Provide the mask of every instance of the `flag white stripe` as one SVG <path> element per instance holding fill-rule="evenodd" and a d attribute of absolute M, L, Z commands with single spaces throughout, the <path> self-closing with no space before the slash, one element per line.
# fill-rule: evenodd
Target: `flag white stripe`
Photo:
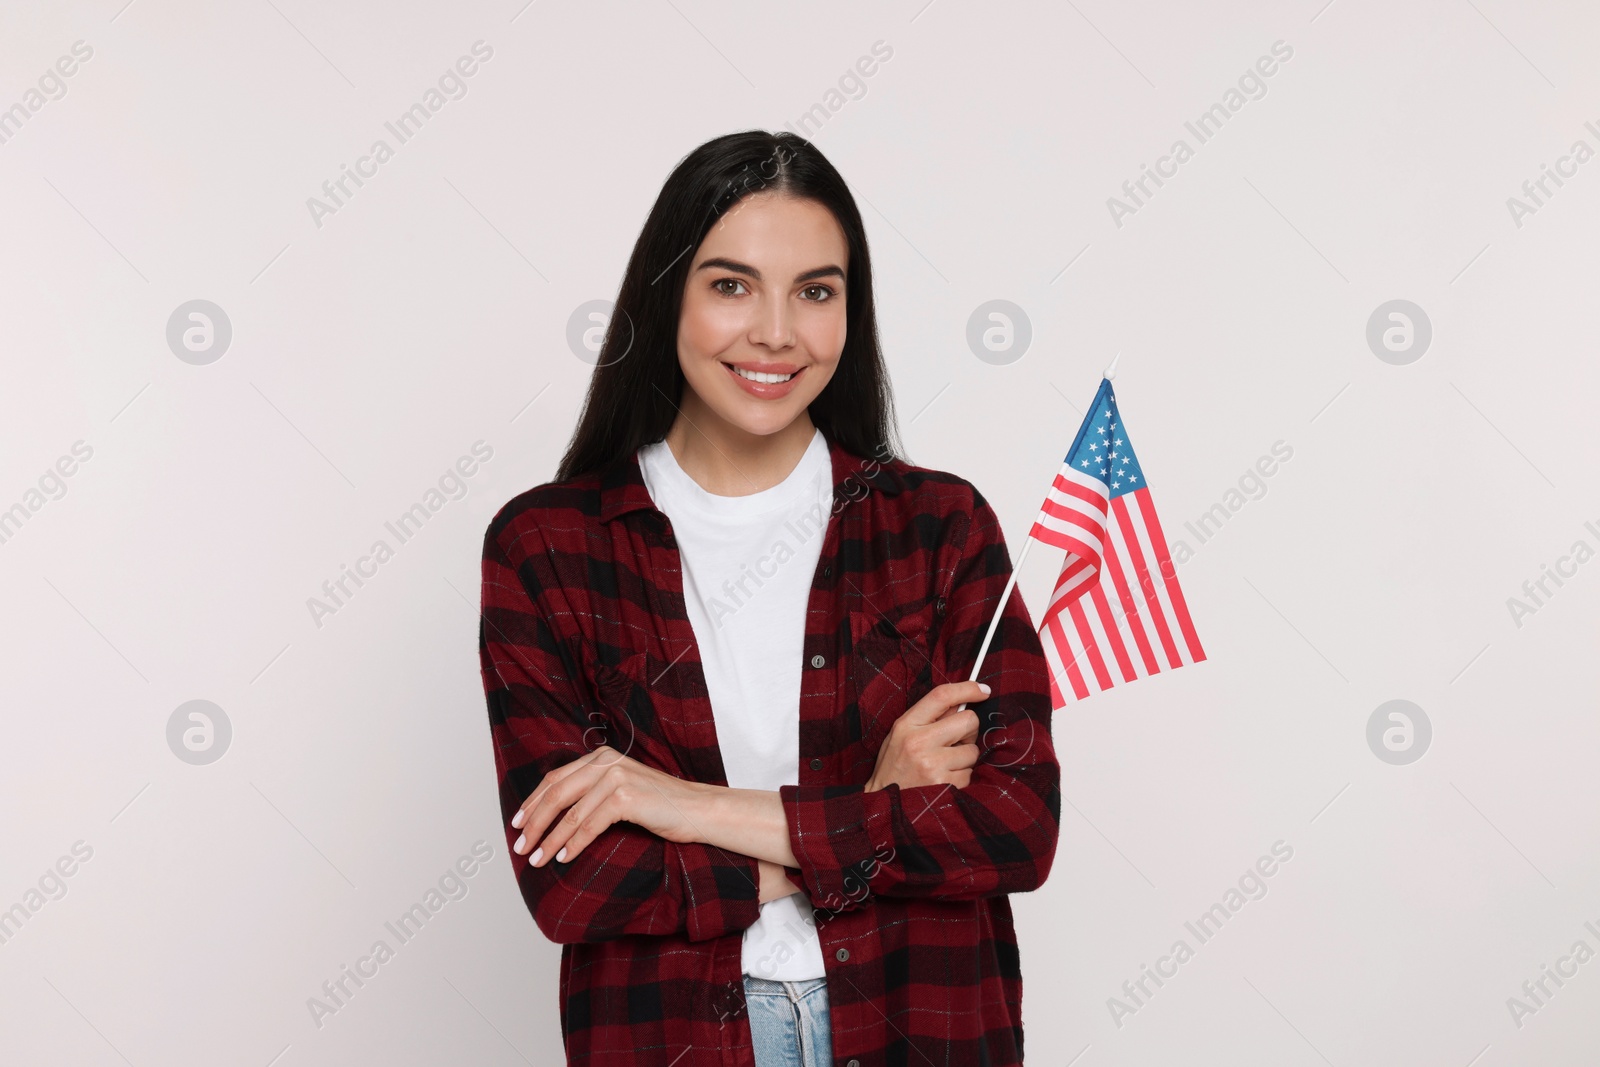
<path fill-rule="evenodd" d="M 1103 596 L 1107 582 L 1103 579 L 1092 592 L 1085 595 L 1081 603 L 1086 621 L 1105 672 L 1112 687 L 1124 681 L 1122 668 L 1117 656 L 1116 644 L 1118 639 L 1114 631 L 1115 621 L 1113 617 L 1112 629 L 1108 629 L 1097 602 L 1095 594 Z"/>
<path fill-rule="evenodd" d="M 1134 634 L 1133 620 L 1123 618 L 1119 627 L 1126 635 L 1137 675 L 1142 678 L 1162 670 L 1166 664 L 1159 629 L 1150 604 L 1145 595 L 1135 563 L 1135 553 L 1129 547 L 1130 534 L 1137 544 L 1147 569 L 1153 557 L 1148 545 L 1146 532 L 1136 509 L 1128 509 L 1128 522 L 1121 522 L 1114 508 L 1110 528 L 1112 550 L 1120 563 L 1134 615 L 1140 624 L 1144 639 L 1155 661 L 1154 671 L 1147 665 Z M 1114 602 L 1120 604 L 1120 597 L 1113 597 Z M 1155 609 L 1165 612 L 1165 606 Z"/>
<path fill-rule="evenodd" d="M 1177 656 L 1177 666 L 1187 665 L 1196 662 L 1190 653 L 1183 635 L 1178 614 L 1171 600 L 1167 584 L 1163 577 L 1154 544 L 1149 531 L 1143 520 L 1137 502 L 1128 505 L 1129 523 L 1137 532 L 1139 547 L 1144 556 L 1149 573 L 1151 587 L 1167 627 L 1173 647 Z M 1176 669 L 1163 646 L 1159 651 L 1159 660 L 1162 670 Z"/>
<path fill-rule="evenodd" d="M 1069 702 L 1079 698 L 1063 660 L 1063 650 L 1058 631 L 1060 624 L 1059 619 L 1046 623 L 1044 639 L 1041 643 L 1044 651 L 1048 667 L 1061 696 Z M 1068 650 L 1067 655 L 1072 655 Z"/>

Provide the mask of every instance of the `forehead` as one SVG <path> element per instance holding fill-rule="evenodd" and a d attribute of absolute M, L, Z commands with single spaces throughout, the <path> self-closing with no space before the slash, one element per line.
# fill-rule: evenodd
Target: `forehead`
<path fill-rule="evenodd" d="M 707 233 L 696 256 L 697 260 L 718 256 L 728 256 L 759 266 L 759 261 L 778 262 L 806 260 L 809 267 L 832 261 L 843 267 L 847 252 L 847 243 L 842 229 L 831 211 L 820 202 L 768 191 L 746 196 L 720 218 Z"/>

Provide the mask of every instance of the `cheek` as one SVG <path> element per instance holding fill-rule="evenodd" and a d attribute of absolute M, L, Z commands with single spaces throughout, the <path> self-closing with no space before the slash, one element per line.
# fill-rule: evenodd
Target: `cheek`
<path fill-rule="evenodd" d="M 741 324 L 731 308 L 721 307 L 696 298 L 685 299 L 680 315 L 679 330 L 680 348 L 689 356 L 712 357 L 726 350 L 741 333 Z"/>
<path fill-rule="evenodd" d="M 803 337 L 805 346 L 817 360 L 836 360 L 841 352 L 847 336 L 847 321 L 842 304 L 837 308 L 811 316 L 803 326 Z"/>

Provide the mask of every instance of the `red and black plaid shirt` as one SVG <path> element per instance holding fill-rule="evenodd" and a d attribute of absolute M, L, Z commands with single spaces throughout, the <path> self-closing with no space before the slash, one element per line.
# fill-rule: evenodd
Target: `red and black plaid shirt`
<path fill-rule="evenodd" d="M 835 497 L 807 606 L 800 704 L 798 784 L 780 789 L 798 868 L 788 869 L 810 898 L 825 962 L 835 1067 L 1019 1065 L 1023 1049 L 1019 953 L 1007 894 L 1034 890 L 1048 877 L 1057 844 L 1060 798 L 1046 660 L 1020 593 L 1010 598 L 982 668 L 994 695 L 979 705 L 981 754 L 968 785 L 862 790 L 890 724 L 937 683 L 967 679 L 1012 565 L 991 506 L 969 482 L 950 473 L 854 456 L 829 437 Z M 600 472 L 530 489 L 504 505 L 487 529 L 484 546 L 480 656 L 508 845 L 520 834 L 508 821 L 547 773 L 601 744 L 683 779 L 726 786 L 711 703 L 682 591 L 681 561 L 668 518 L 653 505 L 633 455 Z M 759 917 L 757 861 L 704 843 L 670 843 L 632 823 L 619 821 L 568 862 L 531 867 L 526 856 L 510 853 L 519 888 L 541 932 L 561 945 L 560 1016 L 568 1063 L 585 1067 L 754 1066 L 742 976 L 742 932 Z"/>

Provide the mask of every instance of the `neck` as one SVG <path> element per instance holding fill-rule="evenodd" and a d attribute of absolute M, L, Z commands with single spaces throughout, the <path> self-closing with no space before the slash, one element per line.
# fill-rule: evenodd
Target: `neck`
<path fill-rule="evenodd" d="M 753 434 L 721 419 L 705 405 L 693 403 L 691 390 L 685 390 L 685 402 L 664 438 L 679 466 L 705 490 L 720 496 L 745 496 L 776 486 L 795 469 L 817 430 L 804 410 L 786 427 L 769 434 Z"/>

